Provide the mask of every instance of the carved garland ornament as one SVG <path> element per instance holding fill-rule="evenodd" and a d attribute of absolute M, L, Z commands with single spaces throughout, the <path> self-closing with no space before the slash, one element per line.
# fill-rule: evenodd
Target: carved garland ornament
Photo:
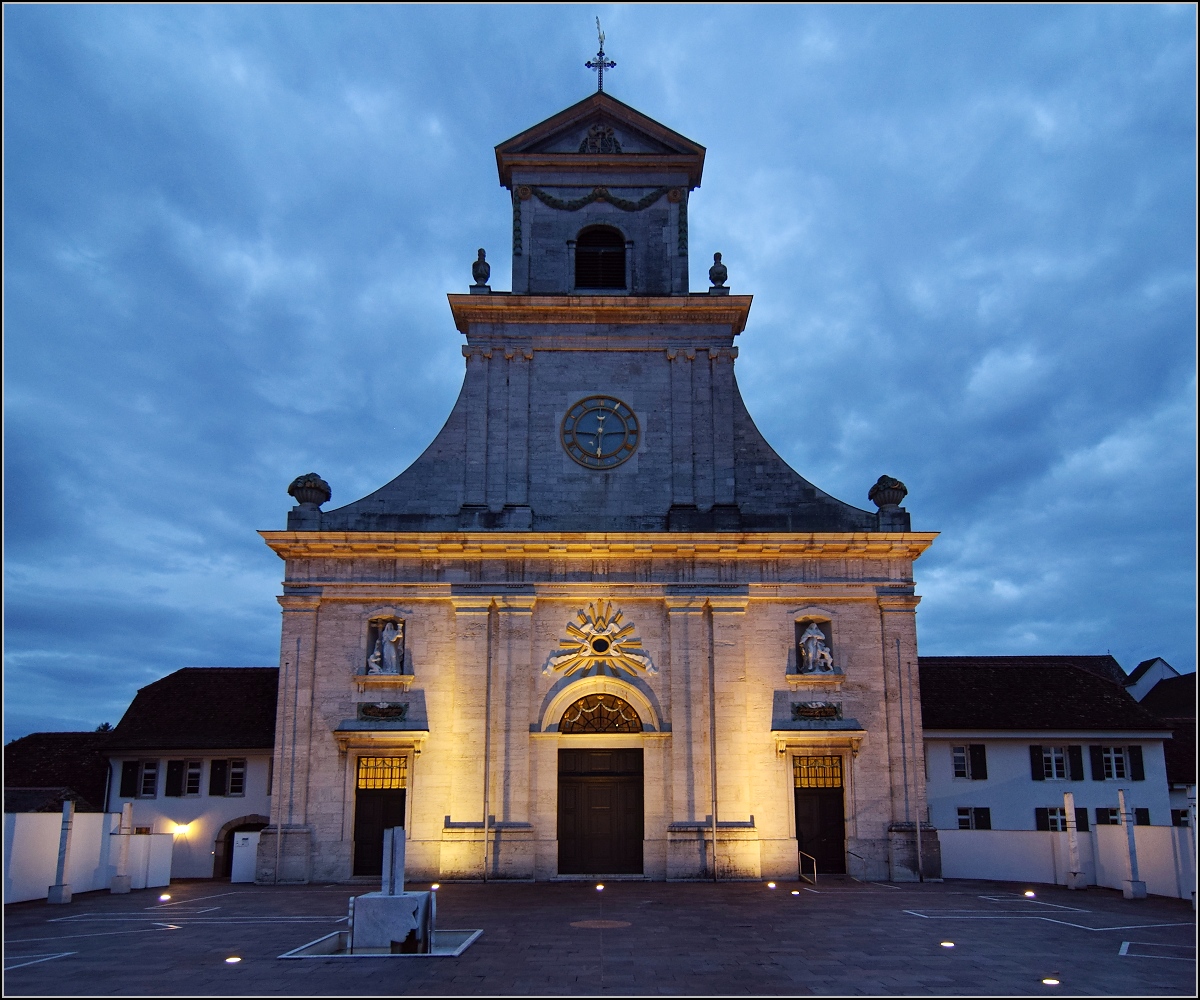
<path fill-rule="evenodd" d="M 640 211 L 648 207 L 673 189 L 669 187 L 658 187 L 635 202 L 615 196 L 607 187 L 595 187 L 587 194 L 576 199 L 564 200 L 557 198 L 540 188 L 531 187 L 529 192 L 549 207 L 557 210 L 576 211 L 596 201 L 606 202 L 621 210 L 629 212 Z"/>
<path fill-rule="evenodd" d="M 632 635 L 636 626 L 629 624 L 621 625 L 622 613 L 619 609 L 614 611 L 610 602 L 600 600 L 577 612 L 578 623 L 567 623 L 568 638 L 560 641 L 559 646 L 563 652 L 549 656 L 543 671 L 544 676 L 560 670 L 567 676 L 590 667 L 607 664 L 615 670 L 622 670 L 635 677 L 639 670 L 651 676 L 658 672 L 649 655 L 643 651 L 640 639 Z"/>

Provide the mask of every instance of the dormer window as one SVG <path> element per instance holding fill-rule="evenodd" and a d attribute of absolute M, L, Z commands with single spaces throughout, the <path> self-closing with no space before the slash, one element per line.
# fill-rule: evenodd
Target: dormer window
<path fill-rule="evenodd" d="M 575 287 L 583 289 L 626 289 L 626 249 L 624 236 L 618 229 L 606 226 L 593 226 L 585 229 L 578 235 L 575 250 Z"/>

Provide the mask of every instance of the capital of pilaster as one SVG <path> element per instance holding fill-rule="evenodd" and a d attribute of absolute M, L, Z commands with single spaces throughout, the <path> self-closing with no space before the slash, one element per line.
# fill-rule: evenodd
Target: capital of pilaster
<path fill-rule="evenodd" d="M 286 585 L 283 595 L 277 595 L 277 600 L 285 612 L 314 612 L 319 608 L 323 591 L 322 587 L 293 587 Z"/>
<path fill-rule="evenodd" d="M 897 612 L 901 613 L 914 611 L 921 600 L 920 596 L 914 594 L 913 586 L 905 587 L 880 587 L 876 588 L 877 603 L 883 612 Z"/>

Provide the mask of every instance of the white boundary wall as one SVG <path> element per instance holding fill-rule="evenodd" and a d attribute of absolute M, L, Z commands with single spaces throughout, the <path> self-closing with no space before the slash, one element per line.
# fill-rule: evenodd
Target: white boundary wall
<path fill-rule="evenodd" d="M 47 898 L 49 886 L 55 883 L 62 815 L 56 813 L 4 813 L 4 904 Z M 120 839 L 114 832 L 119 829 L 121 814 L 74 813 L 68 868 L 65 879 L 74 893 L 108 889 L 117 870 Z M 170 885 L 173 841 L 172 834 L 130 835 L 129 868 L 132 889 Z"/>
<path fill-rule="evenodd" d="M 1069 866 L 1068 833 L 1018 830 L 939 830 L 944 878 L 981 879 L 1065 885 Z M 1148 894 L 1190 899 L 1195 885 L 1195 860 L 1192 856 L 1190 830 L 1186 827 L 1158 826 L 1134 826 L 1139 878 L 1146 883 Z M 1088 832 L 1078 834 L 1080 865 L 1089 884 L 1121 890 L 1123 881 L 1129 878 L 1125 827 L 1115 825 L 1094 827 Z"/>

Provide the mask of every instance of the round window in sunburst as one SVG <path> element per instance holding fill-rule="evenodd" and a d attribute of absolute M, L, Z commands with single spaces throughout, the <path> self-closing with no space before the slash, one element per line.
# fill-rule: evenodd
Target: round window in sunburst
<path fill-rule="evenodd" d="M 594 694 L 586 696 L 569 706 L 562 716 L 559 727 L 560 733 L 633 733 L 642 732 L 642 723 L 636 711 L 625 701 L 611 694 Z"/>

